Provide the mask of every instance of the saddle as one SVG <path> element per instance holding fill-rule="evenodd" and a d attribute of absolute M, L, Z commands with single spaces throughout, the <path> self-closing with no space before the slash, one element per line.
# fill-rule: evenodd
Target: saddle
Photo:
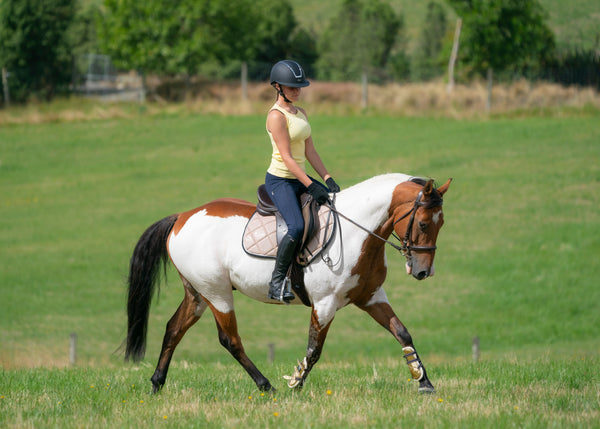
<path fill-rule="evenodd" d="M 304 231 L 297 255 L 292 264 L 291 271 L 292 286 L 295 292 L 307 307 L 311 305 L 304 288 L 303 273 L 303 268 L 309 265 L 327 246 L 332 239 L 335 228 L 336 218 L 328 205 L 319 206 L 309 193 L 305 193 L 300 196 L 300 204 L 305 224 Z M 279 242 L 287 232 L 287 225 L 268 194 L 264 184 L 257 189 L 258 204 L 257 208 L 247 223 L 243 234 L 242 245 L 245 252 L 252 256 L 275 259 Z"/>

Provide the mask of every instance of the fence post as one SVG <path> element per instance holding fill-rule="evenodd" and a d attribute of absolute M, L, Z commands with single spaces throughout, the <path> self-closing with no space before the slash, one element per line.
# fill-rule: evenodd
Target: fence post
<path fill-rule="evenodd" d="M 247 91 L 248 71 L 248 67 L 246 62 L 242 62 L 241 71 L 241 80 L 242 96 L 242 100 L 246 102 L 248 98 Z"/>
<path fill-rule="evenodd" d="M 2 76 L 2 83 L 4 95 L 4 104 L 7 109 L 10 105 L 10 100 L 8 84 L 8 73 L 5 67 L 3 67 L 1 72 Z"/>
<path fill-rule="evenodd" d="M 366 109 L 368 105 L 368 81 L 367 72 L 363 70 L 362 77 L 362 94 L 361 105 L 362 109 Z"/>
<path fill-rule="evenodd" d="M 70 339 L 69 358 L 70 364 L 71 366 L 75 366 L 76 362 L 76 358 L 77 338 L 77 334 L 74 332 L 70 334 Z"/>
<path fill-rule="evenodd" d="M 480 351 L 480 345 L 479 336 L 478 338 L 477 336 L 473 338 L 472 352 L 473 356 L 473 362 L 476 363 L 479 361 Z"/>
<path fill-rule="evenodd" d="M 271 365 L 272 364 L 274 363 L 275 355 L 275 344 L 273 343 L 268 343 L 268 361 Z"/>
<path fill-rule="evenodd" d="M 491 111 L 492 101 L 492 97 L 493 75 L 493 71 L 491 67 L 487 69 L 487 90 L 486 109 L 486 113 L 488 113 Z"/>

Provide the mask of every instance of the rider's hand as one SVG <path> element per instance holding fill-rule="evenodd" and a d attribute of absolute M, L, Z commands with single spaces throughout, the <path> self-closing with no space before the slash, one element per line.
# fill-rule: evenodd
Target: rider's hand
<path fill-rule="evenodd" d="M 331 176 L 326 180 L 326 184 L 329 189 L 330 192 L 332 193 L 336 193 L 340 192 L 340 188 Z"/>
<path fill-rule="evenodd" d="M 322 185 L 313 181 L 308 187 L 308 190 L 312 197 L 316 200 L 318 204 L 322 205 L 328 201 L 329 195 Z"/>

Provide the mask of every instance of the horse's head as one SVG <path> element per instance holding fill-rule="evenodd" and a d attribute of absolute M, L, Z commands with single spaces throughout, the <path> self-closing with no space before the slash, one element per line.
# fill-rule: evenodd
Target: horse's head
<path fill-rule="evenodd" d="M 407 261 L 406 266 L 408 274 L 412 274 L 418 281 L 434 275 L 434 258 L 438 233 L 444 222 L 442 207 L 443 201 L 442 197 L 448 189 L 452 178 L 436 190 L 433 180 L 414 179 L 400 185 L 396 188 L 392 210 L 393 228 L 402 244 L 402 251 Z"/>

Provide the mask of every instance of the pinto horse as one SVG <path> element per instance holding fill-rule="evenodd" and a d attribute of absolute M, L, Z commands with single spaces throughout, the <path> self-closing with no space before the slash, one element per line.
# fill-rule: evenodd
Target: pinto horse
<path fill-rule="evenodd" d="M 416 180 L 404 174 L 389 174 L 372 178 L 344 190 L 336 195 L 335 211 L 340 214 L 339 228 L 323 254 L 304 269 L 305 288 L 312 307 L 306 355 L 297 365 L 292 376 L 287 376 L 289 387 L 300 389 L 321 354 L 328 331 L 337 310 L 352 304 L 363 310 L 390 332 L 401 345 L 412 377 L 420 382 L 419 392 L 435 392 L 417 352 L 410 334 L 394 312 L 382 286 L 386 277 L 387 269 L 385 245 L 391 235 L 397 235 L 402 246 L 396 246 L 406 257 L 407 272 L 419 281 L 433 275 L 437 235 L 443 223 L 442 198 L 450 185 L 451 179 L 436 190 L 432 180 Z M 247 356 L 238 333 L 234 304 L 234 290 L 263 303 L 280 303 L 266 298 L 273 260 L 250 256 L 244 252 L 241 243 L 245 226 L 257 205 L 242 200 L 225 198 L 216 200 L 190 211 L 169 216 L 153 224 L 143 233 L 136 246 L 130 261 L 128 307 L 128 328 L 125 359 L 141 360 L 144 356 L 150 304 L 155 287 L 160 279 L 160 267 L 166 268 L 169 257 L 180 275 L 185 291 L 184 299 L 167 325 L 157 367 L 151 379 L 155 394 L 163 387 L 174 350 L 188 329 L 197 322 L 208 307 L 216 320 L 219 341 L 243 367 L 262 391 L 274 390 L 271 384 Z"/>

